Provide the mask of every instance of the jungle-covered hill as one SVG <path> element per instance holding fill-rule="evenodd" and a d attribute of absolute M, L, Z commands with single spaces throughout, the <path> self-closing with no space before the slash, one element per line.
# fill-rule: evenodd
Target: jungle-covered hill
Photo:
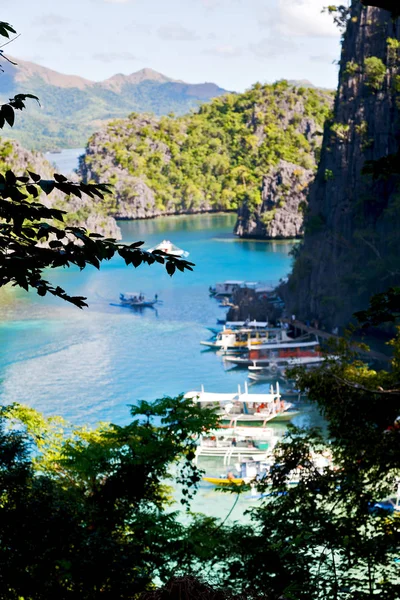
<path fill-rule="evenodd" d="M 67 196 L 55 189 L 48 196 L 41 192 L 39 200 L 47 206 L 63 210 L 69 213 L 63 218 L 66 224 L 72 226 L 85 226 L 90 232 L 98 233 L 107 237 L 120 238 L 120 232 L 114 219 L 108 213 L 107 203 L 96 203 L 88 196 L 84 195 L 80 198 L 73 196 Z M 4 174 L 10 169 L 18 176 L 23 176 L 29 171 L 39 174 L 45 179 L 52 179 L 56 170 L 40 153 L 26 150 L 18 142 L 11 140 L 0 139 L 0 173 Z"/>
<path fill-rule="evenodd" d="M 268 237 L 268 225 L 277 218 L 291 198 L 296 197 L 295 205 L 289 209 L 296 214 L 296 235 L 301 224 L 305 192 L 316 167 L 324 122 L 329 114 L 333 99 L 331 92 L 291 85 L 286 80 L 270 85 L 257 84 L 243 94 L 227 94 L 200 106 L 199 111 L 183 116 L 158 117 L 134 113 L 127 119 L 114 121 L 90 139 L 81 164 L 81 173 L 87 181 L 108 181 L 115 185 L 115 203 L 113 213 L 118 218 L 143 218 L 161 215 L 223 210 L 241 210 L 241 221 L 256 219 L 262 235 Z M 294 237 L 285 231 L 279 231 L 275 237 Z M 268 194 L 264 184 L 268 177 Z"/>
<path fill-rule="evenodd" d="M 40 105 L 32 102 L 16 121 L 14 127 L 3 131 L 3 135 L 20 141 L 25 148 L 44 151 L 56 148 L 72 148 L 83 147 L 92 133 L 96 131 L 109 120 L 119 117 L 125 117 L 133 111 L 142 112 L 151 112 L 157 115 L 167 114 L 172 111 L 183 115 L 203 102 L 226 92 L 214 83 L 190 84 L 170 78 L 151 69 L 143 69 L 129 75 L 118 74 L 101 82 L 95 82 L 73 75 L 65 75 L 34 63 L 13 58 L 14 65 L 8 62 L 3 65 L 5 71 L 1 77 L 0 103 L 19 93 L 32 93 L 39 97 Z"/>

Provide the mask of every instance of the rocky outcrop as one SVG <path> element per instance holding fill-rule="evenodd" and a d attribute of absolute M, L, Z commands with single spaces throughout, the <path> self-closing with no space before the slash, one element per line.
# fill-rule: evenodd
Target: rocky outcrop
<path fill-rule="evenodd" d="M 64 210 L 68 213 L 64 219 L 67 224 L 73 226 L 83 226 L 91 232 L 118 239 L 122 236 L 114 218 L 107 215 L 101 205 L 91 198 L 83 196 L 81 199 L 74 196 L 66 196 L 56 189 L 47 196 L 43 192 L 40 196 L 40 201 L 47 206 L 55 207 Z M 40 174 L 43 179 L 52 179 L 55 169 L 40 153 L 28 151 L 17 142 L 0 140 L 0 169 L 2 173 L 9 169 L 13 170 L 16 175 L 23 175 L 27 170 Z"/>
<path fill-rule="evenodd" d="M 307 202 L 309 186 L 314 177 L 314 171 L 285 161 L 280 161 L 276 168 L 268 175 L 264 177 L 262 187 L 262 202 L 258 207 L 251 211 L 246 203 L 238 209 L 238 219 L 234 231 L 239 237 L 279 239 L 300 237 L 303 233 L 303 223 Z"/>
<path fill-rule="evenodd" d="M 85 181 L 104 181 L 111 182 L 113 186 L 113 199 L 109 211 L 115 219 L 126 220 L 144 219 L 177 214 L 190 214 L 213 211 L 211 203 L 202 201 L 194 206 L 184 201 L 178 205 L 170 201 L 162 208 L 157 200 L 155 191 L 149 186 L 144 177 L 132 174 L 130 169 L 122 166 L 114 152 L 110 151 L 110 141 L 115 136 L 119 136 L 119 130 L 111 125 L 106 129 L 102 129 L 93 136 L 87 146 L 85 155 L 80 158 L 79 173 Z M 168 145 L 161 141 L 148 138 L 144 142 L 152 155 L 157 154 L 161 163 L 160 168 L 171 160 L 171 154 Z M 136 115 L 129 120 L 130 130 L 134 129 L 138 134 L 148 128 L 157 129 L 159 122 L 157 118 L 151 115 Z M 132 155 L 132 163 L 138 160 L 137 156 Z M 126 148 L 125 153 L 129 153 L 130 148 Z"/>
<path fill-rule="evenodd" d="M 283 107 L 283 111 L 280 119 L 280 127 L 285 130 L 289 127 L 294 127 L 304 138 L 309 145 L 307 168 L 303 164 L 294 164 L 284 160 L 280 160 L 277 166 L 269 171 L 264 177 L 262 183 L 262 202 L 258 205 L 245 200 L 238 209 L 238 219 L 234 231 L 236 235 L 243 238 L 284 239 L 297 238 L 303 236 L 303 222 L 308 203 L 309 186 L 315 175 L 316 167 L 316 160 L 321 144 L 321 124 L 308 115 L 301 97 L 299 97 L 295 105 Z M 333 104 L 333 99 L 326 93 L 326 101 Z M 260 139 L 268 143 L 261 131 Z"/>
<path fill-rule="evenodd" d="M 80 165 L 80 172 L 85 181 L 109 181 L 114 185 L 115 201 L 110 207 L 111 214 L 118 218 L 137 219 L 173 214 L 186 214 L 240 209 L 236 233 L 241 236 L 285 238 L 301 236 L 304 205 L 306 201 L 306 190 L 316 165 L 315 157 L 319 150 L 323 125 L 332 105 L 332 94 L 328 91 L 292 86 L 285 80 L 268 85 L 257 84 L 245 93 L 228 95 L 201 106 L 198 113 L 179 117 L 172 116 L 157 118 L 151 115 L 131 114 L 128 119 L 113 122 L 90 139 Z"/>
<path fill-rule="evenodd" d="M 315 182 L 311 190 L 303 246 L 295 263 L 293 273 L 284 291 L 288 310 L 305 319 L 315 318 L 329 326 L 345 324 L 355 311 L 366 306 L 370 295 L 400 284 L 400 256 L 398 251 L 400 239 L 399 147 L 400 133 L 400 22 L 392 20 L 390 13 L 379 8 L 363 7 L 358 0 L 353 0 L 342 51 L 338 92 L 335 103 L 333 120 L 326 125 L 320 162 Z M 362 172 L 368 161 L 380 161 L 368 170 L 375 171 L 375 177 Z"/>

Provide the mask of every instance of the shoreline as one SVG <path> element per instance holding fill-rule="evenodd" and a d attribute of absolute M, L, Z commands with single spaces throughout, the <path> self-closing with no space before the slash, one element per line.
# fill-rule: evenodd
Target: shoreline
<path fill-rule="evenodd" d="M 178 213 L 166 213 L 150 216 L 133 218 L 127 217 L 117 217 L 110 215 L 116 222 L 118 226 L 119 223 L 153 221 L 158 219 L 167 218 L 170 220 L 182 220 L 188 218 L 205 215 L 211 215 L 220 216 L 236 214 L 236 210 L 228 210 L 224 211 L 216 210 L 209 210 L 207 211 L 186 212 Z M 297 237 L 283 238 L 285 237 L 268 238 L 244 236 L 243 237 L 239 236 L 232 231 L 232 238 L 239 242 L 252 242 L 263 243 L 267 242 L 282 243 L 282 244 L 289 243 L 295 244 L 301 241 L 302 237 Z"/>

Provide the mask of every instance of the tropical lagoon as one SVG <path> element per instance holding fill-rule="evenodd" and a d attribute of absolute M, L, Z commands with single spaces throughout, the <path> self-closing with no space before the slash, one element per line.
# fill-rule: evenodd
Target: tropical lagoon
<path fill-rule="evenodd" d="M 208 286 L 216 282 L 231 279 L 277 282 L 290 271 L 292 243 L 240 241 L 232 235 L 235 214 L 209 214 L 184 217 L 169 217 L 143 221 L 119 222 L 125 243 L 142 240 L 148 248 L 167 238 L 190 253 L 189 259 L 196 264 L 193 272 L 177 273 L 171 278 L 161 266 L 126 267 L 124 261 L 119 257 L 102 266 L 100 272 L 91 267 L 82 272 L 75 268 L 49 273 L 50 280 L 74 294 L 88 297 L 89 308 L 81 310 L 50 297 L 40 298 L 34 293 L 11 289 L 1 297 L 3 318 L 0 328 L 0 363 L 1 397 L 3 401 L 25 403 L 47 414 L 57 413 L 75 423 L 94 423 L 101 421 L 126 422 L 129 418 L 128 406 L 140 399 L 150 400 L 167 395 L 174 396 L 192 389 L 199 389 L 202 384 L 211 391 L 234 391 L 246 378 L 246 371 L 225 369 L 221 359 L 214 352 L 202 349 L 199 342 L 211 335 L 207 329 L 226 313 L 209 295 Z M 147 309 L 140 313 L 111 304 L 118 302 L 120 292 L 142 292 L 151 298 L 156 293 L 161 302 L 157 309 Z"/>

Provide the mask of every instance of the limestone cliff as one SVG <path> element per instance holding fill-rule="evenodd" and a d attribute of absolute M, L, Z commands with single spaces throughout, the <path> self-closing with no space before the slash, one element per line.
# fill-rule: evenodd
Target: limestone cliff
<path fill-rule="evenodd" d="M 285 161 L 280 161 L 270 174 L 264 176 L 262 184 L 262 203 L 251 211 L 246 202 L 238 209 L 238 218 L 235 228 L 235 234 L 241 237 L 282 239 L 287 238 L 297 238 L 303 235 L 303 222 L 307 201 L 309 186 L 314 176 L 314 171 Z"/>
<path fill-rule="evenodd" d="M 88 197 L 80 199 L 74 196 L 66 196 L 56 189 L 47 196 L 43 192 L 40 196 L 40 201 L 47 205 L 65 210 L 68 214 L 65 218 L 66 224 L 76 226 L 84 226 L 91 232 L 100 234 L 108 237 L 121 238 L 120 231 L 114 219 L 106 214 L 101 204 Z M 28 170 L 39 174 L 45 179 L 52 179 L 55 169 L 40 153 L 28 151 L 17 142 L 0 140 L 0 171 L 4 173 L 8 169 L 13 170 L 16 175 L 22 175 Z"/>
<path fill-rule="evenodd" d="M 159 118 L 149 115 L 131 114 L 129 119 L 114 121 L 90 139 L 80 166 L 81 176 L 87 181 L 110 181 L 115 187 L 115 201 L 110 210 L 114 217 L 132 219 L 153 217 L 161 215 L 230 210 L 240 210 L 236 232 L 240 236 L 283 238 L 301 236 L 307 188 L 316 166 L 316 157 L 319 151 L 323 126 L 332 106 L 332 94 L 326 91 L 294 86 L 284 80 L 271 85 L 258 84 L 243 94 L 228 94 L 200 107 L 199 112 L 181 117 L 168 116 Z"/>
<path fill-rule="evenodd" d="M 306 319 L 317 318 L 328 326 L 345 324 L 355 311 L 365 306 L 370 295 L 400 283 L 400 255 L 398 250 L 400 239 L 399 145 L 400 135 L 400 20 L 393 21 L 389 12 L 378 8 L 362 6 L 359 0 L 353 0 L 342 50 L 338 91 L 335 103 L 333 120 L 326 124 L 320 163 L 315 182 L 312 186 L 309 199 L 309 213 L 306 221 L 304 243 L 295 262 L 293 272 L 284 291 L 288 310 Z M 376 161 L 367 170 L 376 172 L 374 176 L 362 172 L 369 161 Z"/>

